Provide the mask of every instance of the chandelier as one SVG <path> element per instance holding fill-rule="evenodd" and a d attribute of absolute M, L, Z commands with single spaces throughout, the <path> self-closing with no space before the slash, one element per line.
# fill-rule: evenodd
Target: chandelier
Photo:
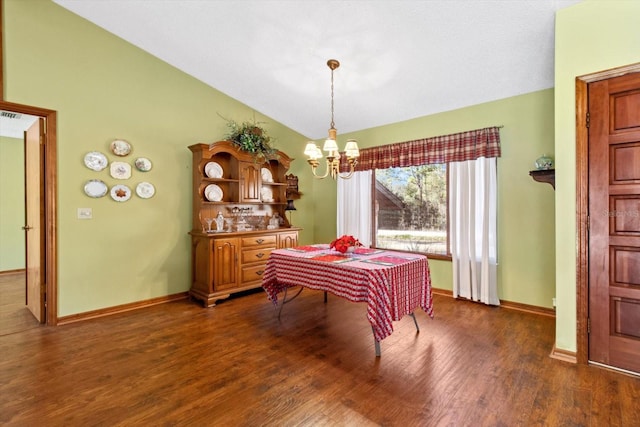
<path fill-rule="evenodd" d="M 358 158 L 360 154 L 356 140 L 351 139 L 346 142 L 344 155 L 346 156 L 350 169 L 347 174 L 340 174 L 340 155 L 336 140 L 337 132 L 334 121 L 334 82 L 333 73 L 340 65 L 338 61 L 334 59 L 329 59 L 327 65 L 331 70 L 331 119 L 330 128 L 328 132 L 328 137 L 325 141 L 323 147 L 323 151 L 327 151 L 326 158 L 327 169 L 324 175 L 317 175 L 317 169 L 319 165 L 319 159 L 323 158 L 323 153 L 313 141 L 309 141 L 306 146 L 304 153 L 308 158 L 307 162 L 310 164 L 314 176 L 319 179 L 323 179 L 330 175 L 334 180 L 338 177 L 345 179 L 352 178 Z"/>

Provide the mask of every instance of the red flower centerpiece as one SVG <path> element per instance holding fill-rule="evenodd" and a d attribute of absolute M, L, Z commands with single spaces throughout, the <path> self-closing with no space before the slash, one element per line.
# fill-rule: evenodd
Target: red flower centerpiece
<path fill-rule="evenodd" d="M 360 247 L 358 246 L 363 246 L 361 242 L 353 236 L 348 235 L 344 235 L 334 240 L 330 243 L 330 247 L 342 253 L 346 253 L 351 248 Z"/>

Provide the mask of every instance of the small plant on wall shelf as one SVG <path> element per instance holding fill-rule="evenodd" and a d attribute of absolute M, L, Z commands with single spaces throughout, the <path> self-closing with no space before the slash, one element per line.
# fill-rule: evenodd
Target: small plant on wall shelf
<path fill-rule="evenodd" d="M 225 136 L 226 139 L 234 143 L 241 150 L 251 153 L 258 162 L 263 162 L 277 157 L 277 150 L 271 146 L 272 139 L 262 127 L 256 122 L 250 122 L 246 121 L 241 123 L 231 120 L 225 119 L 227 122 L 228 132 Z"/>

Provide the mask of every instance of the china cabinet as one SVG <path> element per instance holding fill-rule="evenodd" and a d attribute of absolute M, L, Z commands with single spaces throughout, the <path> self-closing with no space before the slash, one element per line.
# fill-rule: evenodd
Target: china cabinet
<path fill-rule="evenodd" d="M 271 251 L 280 248 L 297 246 L 299 228 L 290 226 L 285 215 L 287 203 L 287 180 L 285 176 L 292 160 L 284 153 L 279 151 L 272 159 L 259 163 L 252 154 L 240 150 L 230 141 L 220 141 L 212 144 L 196 144 L 189 147 L 193 156 L 192 229 L 190 233 L 192 241 L 192 280 L 190 296 L 200 301 L 207 307 L 213 306 L 217 301 L 237 292 L 259 287 L 266 263 Z"/>

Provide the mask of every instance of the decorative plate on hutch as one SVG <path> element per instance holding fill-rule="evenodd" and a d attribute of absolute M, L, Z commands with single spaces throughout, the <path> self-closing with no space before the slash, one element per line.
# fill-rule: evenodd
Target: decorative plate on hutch
<path fill-rule="evenodd" d="M 214 184 L 209 184 L 205 189 L 204 193 L 207 200 L 212 201 L 221 201 L 223 197 L 223 193 L 222 189 L 218 186 Z"/>
<path fill-rule="evenodd" d="M 267 187 L 262 187 L 261 190 L 261 200 L 264 202 L 272 202 L 274 201 L 273 196 L 273 192 L 271 188 Z"/>
<path fill-rule="evenodd" d="M 262 168 L 261 171 L 261 175 L 263 182 L 267 182 L 269 183 L 273 182 L 273 179 L 272 174 L 270 170 L 266 168 Z"/>
<path fill-rule="evenodd" d="M 208 162 L 205 166 L 205 173 L 208 177 L 213 178 L 222 178 L 223 174 L 223 169 L 219 163 L 215 162 Z"/>

